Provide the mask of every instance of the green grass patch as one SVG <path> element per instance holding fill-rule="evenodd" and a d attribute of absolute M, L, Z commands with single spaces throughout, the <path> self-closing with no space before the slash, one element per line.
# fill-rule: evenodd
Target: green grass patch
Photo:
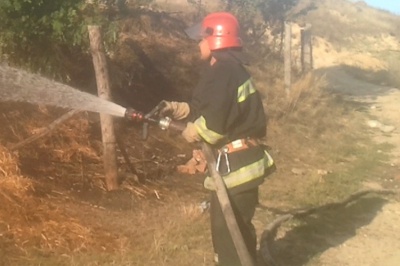
<path fill-rule="evenodd" d="M 315 182 L 309 182 L 307 195 L 298 199 L 297 203 L 306 206 L 314 206 L 344 199 L 353 193 L 363 188 L 363 182 L 372 181 L 376 181 L 382 177 L 382 173 L 388 166 L 389 155 L 388 153 L 392 147 L 387 144 L 375 144 L 371 142 L 366 145 L 346 145 L 339 147 L 337 153 L 333 154 L 333 160 L 336 165 L 331 174 L 321 177 L 314 176 L 310 178 Z M 340 159 L 353 158 L 347 162 Z"/>

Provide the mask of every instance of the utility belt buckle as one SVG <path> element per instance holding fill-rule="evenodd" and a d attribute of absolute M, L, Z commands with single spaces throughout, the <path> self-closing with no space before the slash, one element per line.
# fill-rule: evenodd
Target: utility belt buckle
<path fill-rule="evenodd" d="M 231 172 L 229 159 L 228 157 L 228 153 L 229 149 L 226 147 L 224 147 L 218 150 L 218 155 L 216 165 L 216 170 L 221 176 L 225 176 L 229 174 Z M 221 165 L 222 157 L 225 161 L 226 166 L 226 170 L 225 172 L 221 172 Z"/>

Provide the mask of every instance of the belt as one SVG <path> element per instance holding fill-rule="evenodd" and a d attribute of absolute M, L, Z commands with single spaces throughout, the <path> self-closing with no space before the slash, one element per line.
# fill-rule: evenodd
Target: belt
<path fill-rule="evenodd" d="M 257 140 L 250 138 L 244 138 L 246 139 L 241 139 L 235 140 L 223 146 L 219 149 L 218 148 L 218 153 L 216 165 L 216 170 L 223 176 L 228 174 L 231 172 L 229 158 L 228 159 L 228 154 L 229 154 L 257 146 L 258 144 Z M 225 163 L 225 171 L 221 171 L 221 162 L 224 161 Z"/>
<path fill-rule="evenodd" d="M 243 138 L 245 139 L 241 139 L 235 140 L 225 145 L 221 148 L 218 150 L 227 153 L 232 153 L 250 148 L 250 147 L 254 147 L 258 145 L 258 141 L 256 139 L 250 138 Z"/>

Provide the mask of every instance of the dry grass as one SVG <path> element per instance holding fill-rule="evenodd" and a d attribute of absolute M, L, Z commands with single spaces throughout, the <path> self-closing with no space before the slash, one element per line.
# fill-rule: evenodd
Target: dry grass
<path fill-rule="evenodd" d="M 0 178 L 3 178 L 11 176 L 16 176 L 20 175 L 20 170 L 18 164 L 18 159 L 16 155 L 12 154 L 4 147 L 0 145 Z"/>
<path fill-rule="evenodd" d="M 291 90 L 288 96 L 281 81 L 276 82 L 274 86 L 270 87 L 264 86 L 263 80 L 258 80 L 257 86 L 266 99 L 265 104 L 269 117 L 269 130 L 278 131 L 291 131 L 294 136 L 322 139 L 327 133 L 331 139 L 335 134 L 348 129 L 349 123 L 349 117 L 345 115 L 346 111 L 346 107 L 339 104 L 340 102 L 336 100 L 336 96 L 328 93 L 326 89 L 328 85 L 327 82 L 323 76 L 316 76 L 311 72 L 304 76 L 298 77 L 297 81 L 292 84 Z M 256 74 L 256 80 L 258 75 Z"/>
<path fill-rule="evenodd" d="M 320 77 L 315 77 L 311 72 L 295 82 L 292 86 L 288 96 L 283 89 L 283 83 L 278 83 L 274 89 L 269 91 L 268 96 L 268 107 L 271 117 L 275 120 L 279 120 L 283 118 L 299 119 L 304 120 L 303 115 L 314 116 L 324 108 L 325 104 L 328 99 L 326 95 L 324 95 L 323 90 L 326 86 L 324 79 Z"/>
<path fill-rule="evenodd" d="M 378 10 L 365 6 L 356 5 L 344 0 L 324 0 L 317 3 L 318 8 L 309 12 L 304 17 L 299 19 L 316 25 L 312 30 L 317 36 L 322 36 L 337 47 L 365 47 L 365 36 L 375 37 L 379 37 L 383 35 L 392 35 L 398 32 L 397 26 L 399 21 L 398 17 L 392 14 Z M 374 45 L 374 43 L 367 41 L 367 45 Z"/>
<path fill-rule="evenodd" d="M 400 53 L 398 52 L 393 54 L 393 56 L 389 58 L 388 63 L 388 71 L 389 81 L 391 85 L 396 87 L 400 89 Z"/>
<path fill-rule="evenodd" d="M 98 260 L 92 258 L 83 263 L 76 261 L 76 254 L 101 254 L 105 256 L 110 253 L 124 258 L 133 247 L 135 243 L 119 232 L 114 232 L 114 228 L 109 228 L 98 222 L 89 222 L 84 210 L 76 216 L 68 209 L 85 208 L 81 205 L 74 205 L 69 200 L 52 191 L 43 192 L 42 184 L 36 183 L 31 179 L 21 176 L 17 165 L 18 158 L 8 152 L 6 148 L 0 145 L 0 166 L 2 170 L 0 174 L 0 228 L 0 264 L 10 265 L 17 260 L 19 265 L 36 265 L 44 263 L 46 265 L 58 265 L 62 264 L 73 265 L 87 265 Z M 42 258 L 47 258 L 46 261 L 41 262 Z"/>
<path fill-rule="evenodd" d="M 278 80 L 274 86 L 266 87 L 267 82 L 262 80 L 260 73 L 255 72 L 254 74 L 258 89 L 266 96 L 265 104 L 269 117 L 267 143 L 276 162 L 278 169 L 276 176 L 267 181 L 267 192 L 261 197 L 268 201 L 274 206 L 284 204 L 291 206 L 297 206 L 303 204 L 317 204 L 354 192 L 353 189 L 359 185 L 361 179 L 366 177 L 362 173 L 362 161 L 366 161 L 370 164 L 369 158 L 374 158 L 374 144 L 370 143 L 369 149 L 362 149 L 368 140 L 363 131 L 363 113 L 355 111 L 358 106 L 327 92 L 328 83 L 323 76 L 317 76 L 312 73 L 297 78 L 297 81 L 293 83 L 290 95 L 286 95 L 283 84 Z M 349 178 L 345 171 L 353 171 L 354 175 Z M 342 176 L 333 178 L 337 174 Z M 288 189 L 287 184 L 292 184 Z M 326 175 L 320 173 L 331 173 Z M 364 164 L 364 169 L 368 168 Z"/>
<path fill-rule="evenodd" d="M 360 4 L 356 4 L 343 0 L 338 1 L 328 0 L 323 0 L 319 1 L 315 1 L 316 8 L 297 18 L 296 23 L 308 23 L 312 25 L 314 66 L 318 68 L 332 67 L 340 65 L 346 65 L 355 67 L 370 72 L 386 72 L 388 59 L 383 55 L 400 49 L 397 34 L 400 20 L 398 16 Z M 392 55 L 386 57 L 390 59 Z"/>
<path fill-rule="evenodd" d="M 0 202 L 2 202 L 0 209 L 0 217 L 7 217 L 7 219 L 3 219 L 0 235 L 12 242 L 14 247 L 21 251 L 25 251 L 25 247 L 33 245 L 40 250 L 46 250 L 50 251 L 56 249 L 67 251 L 72 251 L 79 250 L 94 243 L 91 243 L 89 230 L 76 221 L 65 216 L 63 212 L 50 204 L 44 203 L 41 199 L 34 196 L 35 190 L 32 180 L 21 176 L 17 164 L 17 158 L 9 153 L 4 147 L 0 146 L 1 155 L 0 164 L 2 174 L 0 176 Z"/>
<path fill-rule="evenodd" d="M 127 211 L 117 218 L 121 222 L 116 222 L 115 217 L 105 218 L 110 215 L 108 209 L 97 209 L 70 200 L 68 191 L 64 190 L 63 186 L 57 187 L 48 177 L 60 179 L 69 191 L 76 182 L 85 182 L 93 176 L 101 176 L 102 167 L 98 163 L 99 158 L 91 124 L 84 113 L 62 125 L 51 134 L 19 150 L 13 155 L 4 146 L 0 146 L 0 202 L 5 203 L 0 206 L 0 263 L 8 263 L 16 259 L 25 265 L 40 264 L 43 256 L 51 260 L 42 263 L 53 265 L 102 265 L 106 264 L 131 265 L 165 265 L 166 261 L 175 261 L 177 266 L 182 259 L 182 265 L 188 265 L 192 258 L 187 249 L 197 249 L 187 244 L 187 239 L 201 238 L 193 241 L 210 242 L 201 235 L 191 236 L 192 230 L 204 230 L 205 222 L 195 200 L 180 199 L 176 192 L 171 192 L 168 185 L 159 183 L 155 180 L 142 187 L 143 197 L 138 200 L 135 192 L 123 193 L 117 197 L 115 204 L 127 208 L 143 201 L 137 213 Z M 19 108 L 15 106 L 5 106 L 0 118 L 9 121 L 0 133 L 0 139 L 5 142 L 15 143 L 31 135 L 37 130 L 50 123 L 58 114 L 54 114 L 49 110 L 32 107 L 33 111 L 29 112 L 29 107 Z M 138 139 L 138 143 L 128 145 L 144 163 L 136 164 L 139 170 L 168 176 L 170 170 L 166 171 L 160 168 L 165 164 L 171 164 L 170 168 L 175 165 L 161 153 L 163 149 L 153 149 L 160 145 L 162 134 L 152 134 L 147 142 L 141 141 L 139 131 L 129 134 L 129 139 Z M 163 145 L 170 156 L 171 150 L 170 145 L 178 147 L 182 144 L 174 142 L 171 135 Z M 159 198 L 158 201 L 172 206 L 152 206 L 151 198 L 156 199 L 155 190 Z M 22 177 L 18 164 L 23 164 L 24 169 L 23 173 L 32 174 L 31 178 Z M 96 169 L 88 169 L 91 161 Z M 204 257 L 200 247 L 197 253 Z M 156 161 L 150 160 L 158 153 Z M 80 175 L 76 181 L 75 173 Z M 89 212 L 93 218 L 86 217 Z M 83 163 L 80 158 L 86 158 Z M 85 168 L 83 173 L 81 167 Z"/>

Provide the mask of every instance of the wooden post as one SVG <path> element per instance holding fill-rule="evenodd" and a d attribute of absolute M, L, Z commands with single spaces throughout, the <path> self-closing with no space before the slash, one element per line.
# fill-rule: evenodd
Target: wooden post
<path fill-rule="evenodd" d="M 112 116 L 104 114 L 100 114 L 103 148 L 103 159 L 105 174 L 106 187 L 108 191 L 114 190 L 118 189 L 118 178 L 116 148 L 116 139 L 115 137 L 113 120 Z M 108 101 L 112 100 L 111 99 L 110 84 L 109 77 L 102 39 L 99 26 L 88 26 L 90 45 L 96 77 L 97 88 L 99 97 Z"/>
<path fill-rule="evenodd" d="M 289 22 L 285 22 L 285 31 L 284 38 L 285 36 L 284 43 L 284 83 L 286 94 L 288 95 L 290 94 L 291 86 L 291 37 L 291 23 Z"/>
<path fill-rule="evenodd" d="M 224 181 L 220 175 L 216 170 L 216 162 L 211 147 L 207 143 L 203 142 L 202 145 L 202 150 L 205 156 L 207 162 L 209 174 L 214 178 L 216 186 L 216 193 L 224 216 L 229 230 L 236 249 L 242 266 L 254 266 L 254 263 L 251 257 L 239 228 L 231 205 L 225 185 Z"/>
<path fill-rule="evenodd" d="M 301 30 L 301 62 L 302 72 L 305 73 L 309 72 L 313 67 L 312 43 L 312 40 L 311 25 L 307 24 L 305 28 Z"/>

